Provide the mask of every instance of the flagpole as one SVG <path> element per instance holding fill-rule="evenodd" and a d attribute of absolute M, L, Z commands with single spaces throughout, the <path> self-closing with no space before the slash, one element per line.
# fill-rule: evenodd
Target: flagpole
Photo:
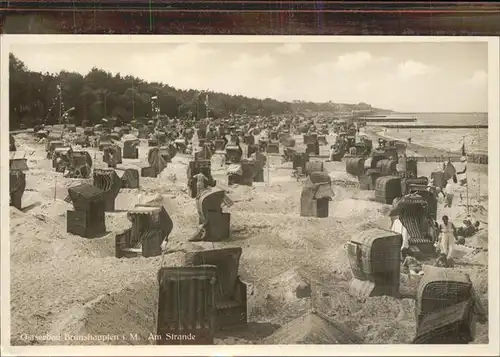
<path fill-rule="evenodd" d="M 133 115 L 132 120 L 135 120 L 135 94 L 134 81 L 132 81 L 132 107 Z"/>
<path fill-rule="evenodd" d="M 467 215 L 470 216 L 469 197 L 468 179 L 467 164 L 467 158 L 465 154 L 465 136 L 463 136 L 463 150 L 462 154 L 465 156 L 466 160 L 465 174 L 466 180 L 466 195 L 467 211 Z"/>
<path fill-rule="evenodd" d="M 208 114 L 209 108 L 208 109 L 209 104 L 208 99 L 208 94 L 209 93 L 205 92 L 205 118 L 208 118 Z"/>
<path fill-rule="evenodd" d="M 478 169 L 478 194 L 477 203 L 480 204 L 481 200 L 481 173 Z M 479 140 L 479 127 L 476 127 L 476 140 Z"/>

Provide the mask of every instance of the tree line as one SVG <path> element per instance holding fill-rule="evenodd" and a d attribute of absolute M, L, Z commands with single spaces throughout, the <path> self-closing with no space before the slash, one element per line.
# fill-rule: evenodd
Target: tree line
<path fill-rule="evenodd" d="M 79 125 L 85 120 L 92 124 L 99 123 L 104 117 L 116 117 L 118 122 L 125 123 L 137 118 L 152 117 L 151 99 L 156 96 L 161 113 L 170 117 L 199 119 L 207 116 L 217 118 L 228 117 L 232 114 L 242 114 L 267 116 L 283 114 L 306 110 L 313 111 L 335 111 L 335 106 L 330 103 L 292 102 L 282 102 L 268 98 L 264 99 L 249 98 L 239 95 L 231 95 L 209 91 L 203 92 L 196 90 L 181 90 L 160 82 L 148 82 L 129 75 L 113 74 L 95 67 L 85 75 L 72 72 L 62 71 L 56 74 L 31 71 L 24 63 L 11 53 L 9 57 L 10 89 L 9 121 L 11 129 L 18 129 L 22 124 L 28 127 L 44 123 L 49 125 L 58 123 L 62 112 L 74 107 L 70 114 L 74 123 Z M 350 109 L 356 109 L 360 106 L 366 107 L 365 102 L 357 105 L 348 105 Z M 59 101 L 59 90 L 63 105 Z M 206 106 L 206 96 L 208 96 L 208 106 Z"/>

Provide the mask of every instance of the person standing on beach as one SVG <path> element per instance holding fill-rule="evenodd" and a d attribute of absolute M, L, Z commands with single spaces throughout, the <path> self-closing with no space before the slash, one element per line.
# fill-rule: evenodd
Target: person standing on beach
<path fill-rule="evenodd" d="M 455 245 L 455 229 L 454 224 L 449 221 L 449 216 L 444 215 L 442 218 L 442 222 L 440 226 L 441 238 L 440 246 L 441 254 L 446 256 L 447 262 L 451 262 L 453 252 Z"/>
<path fill-rule="evenodd" d="M 457 188 L 456 185 L 455 180 L 450 180 L 447 184 L 443 191 L 443 192 L 445 196 L 445 203 L 444 207 L 451 207 L 453 202 L 454 195 Z"/>

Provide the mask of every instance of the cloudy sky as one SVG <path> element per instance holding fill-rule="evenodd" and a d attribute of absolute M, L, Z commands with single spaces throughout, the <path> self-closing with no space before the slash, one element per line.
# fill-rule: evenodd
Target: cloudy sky
<path fill-rule="evenodd" d="M 115 73 L 130 74 L 148 81 L 162 82 L 181 89 L 205 89 L 260 98 L 268 97 L 283 100 L 329 101 L 347 103 L 366 102 L 376 107 L 411 112 L 487 112 L 487 43 L 470 42 L 440 43 L 344 43 L 244 43 L 130 44 L 12 44 L 10 50 L 32 70 L 45 72 L 74 71 L 85 74 L 94 66 Z"/>

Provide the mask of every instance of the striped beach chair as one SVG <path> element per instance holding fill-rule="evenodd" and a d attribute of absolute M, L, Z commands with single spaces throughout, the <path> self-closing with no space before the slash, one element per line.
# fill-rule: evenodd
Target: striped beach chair
<path fill-rule="evenodd" d="M 396 204 L 399 206 L 399 218 L 402 224 L 407 230 L 410 237 L 409 241 L 410 249 L 416 253 L 420 253 L 424 255 L 432 255 L 435 253 L 434 238 L 430 233 L 428 217 L 428 205 L 426 200 L 418 194 L 409 194 L 400 199 Z"/>

